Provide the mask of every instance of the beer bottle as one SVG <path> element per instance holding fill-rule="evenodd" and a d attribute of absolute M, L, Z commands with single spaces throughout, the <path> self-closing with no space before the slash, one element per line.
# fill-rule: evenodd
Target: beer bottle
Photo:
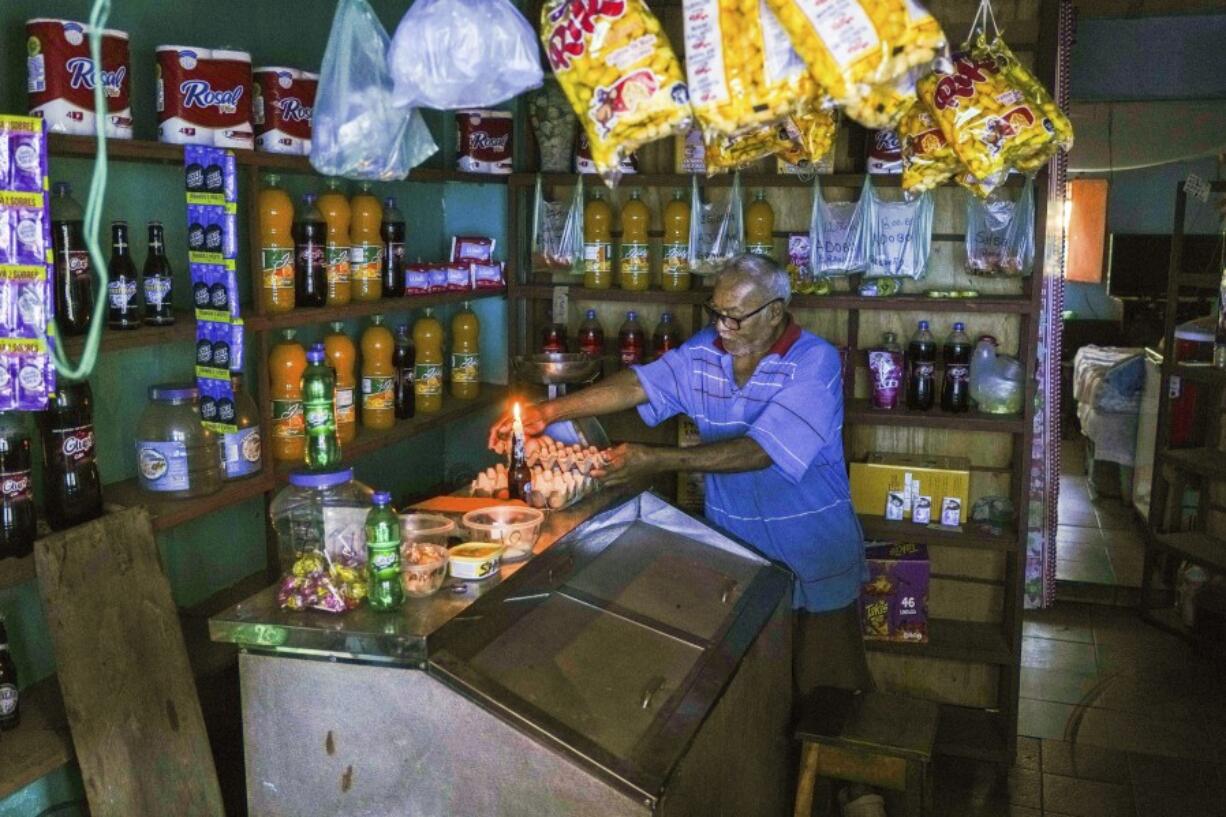
<path fill-rule="evenodd" d="M 8 731 L 18 727 L 20 720 L 20 707 L 18 678 L 14 662 L 9 651 L 8 637 L 4 619 L 0 617 L 0 731 Z"/>
<path fill-rule="evenodd" d="M 150 325 L 172 325 L 175 321 L 172 302 L 173 284 L 173 274 L 165 251 L 163 225 L 156 220 L 148 223 L 148 251 L 143 271 L 143 287 L 145 299 L 145 309 L 144 322 Z"/>
<path fill-rule="evenodd" d="M 336 374 L 327 363 L 324 343 L 315 343 L 307 354 L 308 365 L 302 376 L 302 389 L 303 409 L 306 435 L 305 462 L 310 470 L 328 470 L 339 466 L 341 457 L 340 445 L 337 440 L 334 399 Z"/>
<path fill-rule="evenodd" d="M 403 602 L 403 589 L 401 581 L 400 530 L 399 518 L 390 504 L 390 493 L 380 491 L 373 494 L 374 507 L 367 514 L 365 525 L 369 580 L 368 598 L 372 609 L 378 611 L 390 611 L 399 608 Z"/>
<path fill-rule="evenodd" d="M 137 291 L 137 272 L 131 257 L 127 222 L 123 221 L 114 221 L 111 226 L 112 234 L 112 254 L 108 266 L 108 328 L 125 330 L 138 328 L 141 324 Z"/>
<path fill-rule="evenodd" d="M 525 502 L 530 502 L 532 491 L 532 473 L 526 461 L 524 435 L 521 433 L 512 435 L 512 450 L 511 463 L 508 476 L 509 499 L 518 499 Z"/>

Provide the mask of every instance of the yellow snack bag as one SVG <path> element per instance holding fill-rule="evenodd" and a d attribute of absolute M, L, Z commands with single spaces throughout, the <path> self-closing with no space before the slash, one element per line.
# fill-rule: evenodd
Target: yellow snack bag
<path fill-rule="evenodd" d="M 898 126 L 898 133 L 901 144 L 904 167 L 901 182 L 904 191 L 917 194 L 937 187 L 956 175 L 961 168 L 961 163 L 938 124 L 923 104 L 916 104 L 904 116 Z"/>
<path fill-rule="evenodd" d="M 881 69 L 891 48 L 878 26 L 889 28 L 891 15 L 902 15 L 902 0 L 879 2 L 872 0 L 765 0 L 774 12 L 816 81 L 831 97 L 840 102 L 857 92 L 857 86 L 884 81 L 890 77 L 881 75 Z"/>
<path fill-rule="evenodd" d="M 1071 122 L 1055 101 L 1049 92 L 1030 71 L 1025 68 L 1001 38 L 998 35 L 988 49 L 1005 67 L 1005 71 L 1014 85 L 1022 90 L 1030 101 L 1039 109 L 1049 122 L 1055 134 L 1055 143 L 1058 148 L 1067 152 L 1073 148 L 1074 135 Z"/>
<path fill-rule="evenodd" d="M 658 20 L 641 0 L 549 0 L 541 10 L 541 39 L 553 71 L 588 135 L 592 156 L 598 171 L 607 178 L 618 178 L 618 161 L 641 145 L 686 129 L 690 119 L 689 97 L 681 67 Z"/>
<path fill-rule="evenodd" d="M 788 142 L 779 146 L 775 153 L 779 158 L 792 165 L 816 165 L 831 152 L 837 138 L 839 115 L 838 110 L 829 105 L 824 104 L 792 117 L 789 121 L 791 128 Z"/>
<path fill-rule="evenodd" d="M 895 130 L 906 112 L 917 102 L 916 85 L 916 77 L 914 71 L 908 71 L 891 82 L 869 86 L 866 94 L 853 96 L 843 101 L 843 108 L 850 118 L 867 128 L 877 130 Z"/>
<path fill-rule="evenodd" d="M 897 44 L 888 69 L 892 73 L 901 73 L 916 66 L 927 65 L 946 47 L 947 41 L 940 24 L 932 14 L 916 0 L 903 0 L 904 12 L 906 26 Z"/>
<path fill-rule="evenodd" d="M 786 140 L 786 122 L 763 124 L 733 136 L 719 136 L 706 144 L 707 172 L 712 175 L 739 168 L 772 154 L 778 149 L 780 142 Z"/>

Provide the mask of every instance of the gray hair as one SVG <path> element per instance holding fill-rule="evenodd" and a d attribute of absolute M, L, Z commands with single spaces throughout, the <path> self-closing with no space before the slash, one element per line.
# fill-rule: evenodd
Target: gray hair
<path fill-rule="evenodd" d="M 785 305 L 789 303 L 792 295 L 791 281 L 787 272 L 771 259 L 764 256 L 753 254 L 743 254 L 730 260 L 718 273 L 715 280 L 717 286 L 722 282 L 732 282 L 748 281 L 772 300 L 781 299 Z"/>

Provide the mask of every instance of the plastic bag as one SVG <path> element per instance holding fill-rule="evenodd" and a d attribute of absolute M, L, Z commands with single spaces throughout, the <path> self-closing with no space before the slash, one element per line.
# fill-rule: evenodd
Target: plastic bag
<path fill-rule="evenodd" d="M 743 253 L 744 243 L 744 230 L 743 207 L 739 174 L 735 174 L 726 201 L 721 204 L 702 202 L 697 177 L 692 178 L 689 267 L 694 274 L 708 276 L 716 274 L 731 260 Z"/>
<path fill-rule="evenodd" d="M 835 111 L 821 109 L 787 117 L 776 122 L 760 125 L 734 136 L 717 136 L 706 145 L 706 168 L 709 175 L 743 167 L 765 157 L 776 155 L 794 164 L 808 163 L 814 164 L 827 154 L 833 146 L 837 121 Z"/>
<path fill-rule="evenodd" d="M 532 259 L 532 270 L 561 270 L 578 274 L 582 272 L 583 253 L 584 249 L 583 223 L 584 196 L 582 175 L 578 176 L 574 190 L 569 203 L 548 201 L 544 198 L 542 179 L 538 174 L 535 187 L 533 222 Z"/>
<path fill-rule="evenodd" d="M 856 94 L 843 101 L 843 108 L 849 117 L 866 128 L 880 130 L 895 130 L 903 117 L 917 102 L 916 83 L 919 71 L 914 69 L 906 72 L 890 82 L 869 86 L 864 94 Z"/>
<path fill-rule="evenodd" d="M 895 53 L 891 58 L 888 70 L 892 73 L 902 73 L 914 67 L 928 64 L 942 51 L 947 47 L 947 39 L 939 23 L 933 15 L 916 0 L 903 0 L 906 28 L 902 33 Z"/>
<path fill-rule="evenodd" d="M 909 194 L 917 194 L 933 189 L 954 177 L 961 170 L 961 164 L 943 132 L 924 105 L 918 104 L 910 109 L 899 124 L 898 133 L 901 144 L 903 164 L 902 189 Z"/>
<path fill-rule="evenodd" d="M 799 136 L 776 151 L 778 157 L 789 164 L 799 166 L 817 166 L 824 158 L 829 157 L 837 139 L 839 120 L 839 111 L 831 104 L 821 104 L 803 113 L 792 117 L 790 121 Z"/>
<path fill-rule="evenodd" d="M 820 180 L 815 177 L 813 191 L 813 203 L 810 222 L 810 267 L 812 275 L 819 279 L 865 271 L 866 266 L 864 251 L 864 195 L 852 202 L 826 202 L 821 192 Z"/>
<path fill-rule="evenodd" d="M 388 35 L 366 0 L 339 0 L 323 61 L 313 114 L 310 162 L 322 175 L 385 181 L 404 179 L 412 169 L 438 150 L 424 121 L 416 110 L 395 106 L 392 97 L 392 81 L 387 69 Z"/>
<path fill-rule="evenodd" d="M 491 107 L 543 84 L 543 75 L 533 30 L 527 20 L 506 0 L 417 0 L 408 9 L 396 30 L 388 60 L 394 83 L 394 99 L 397 105 L 450 109 Z"/>
<path fill-rule="evenodd" d="M 866 277 L 907 278 L 917 280 L 923 277 L 931 248 L 934 203 L 931 193 L 924 193 L 910 201 L 889 202 L 881 201 L 871 183 L 866 179 L 863 197 L 864 207 L 864 244 L 867 266 Z"/>
<path fill-rule="evenodd" d="M 1016 202 L 1006 198 L 994 196 L 983 202 L 972 196 L 967 196 L 966 219 L 966 270 L 969 275 L 1018 277 L 1029 274 L 1033 267 L 1034 255 L 1034 212 L 1033 181 L 1028 177 Z"/>

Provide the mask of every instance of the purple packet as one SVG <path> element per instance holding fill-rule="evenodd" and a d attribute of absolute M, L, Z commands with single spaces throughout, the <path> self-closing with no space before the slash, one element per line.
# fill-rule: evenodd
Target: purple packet
<path fill-rule="evenodd" d="M 0 203 L 0 264 L 11 264 L 16 263 L 13 229 L 14 223 L 15 211 Z"/>
<path fill-rule="evenodd" d="M 192 287 L 192 298 L 194 310 L 206 310 L 210 308 L 210 293 L 208 281 L 210 266 L 202 264 L 192 263 L 188 265 Z"/>
<path fill-rule="evenodd" d="M 897 407 L 903 384 L 903 354 L 899 351 L 883 348 L 873 348 L 868 351 L 868 366 L 871 383 L 871 404 L 873 408 L 892 410 Z"/>
<path fill-rule="evenodd" d="M 504 276 L 504 263 L 499 262 L 488 264 L 472 263 L 472 275 L 473 289 L 479 290 L 490 289 L 500 289 L 505 285 Z"/>
<path fill-rule="evenodd" d="M 19 364 L 19 355 L 6 349 L 0 353 L 0 410 L 11 410 L 17 407 L 17 381 L 16 376 Z"/>
<path fill-rule="evenodd" d="M 467 291 L 472 289 L 472 272 L 470 263 L 455 263 L 446 265 L 446 283 L 445 288 L 449 291 Z"/>
<path fill-rule="evenodd" d="M 18 264 L 47 265 L 47 250 L 45 241 L 44 212 L 42 208 L 30 208 L 22 207 L 15 210 L 14 243 L 14 253 Z"/>
<path fill-rule="evenodd" d="M 34 339 L 44 336 L 48 319 L 45 283 L 41 277 L 6 281 L 6 288 L 16 288 L 15 309 L 10 311 L 13 320 L 11 336 Z"/>
<path fill-rule="evenodd" d="M 430 278 L 428 270 L 424 264 L 411 264 L 406 266 L 405 273 L 405 295 L 409 296 L 429 294 L 430 290 Z"/>
<path fill-rule="evenodd" d="M 223 190 L 226 203 L 235 205 L 238 201 L 238 177 L 236 157 L 233 151 L 222 151 L 223 155 L 221 164 L 223 175 Z"/>
<path fill-rule="evenodd" d="M 6 190 L 11 189 L 11 156 L 10 145 L 7 133 L 0 131 L 0 190 Z"/>
<path fill-rule="evenodd" d="M 228 210 L 222 212 L 220 228 L 221 232 L 221 252 L 224 259 L 233 260 L 237 258 L 238 248 L 238 219 L 237 214 Z"/>
<path fill-rule="evenodd" d="M 219 208 L 212 206 L 205 206 L 202 216 L 204 231 L 204 251 L 211 256 L 221 256 L 224 248 L 225 213 Z"/>
<path fill-rule="evenodd" d="M 243 368 L 242 364 L 244 353 L 244 326 L 240 323 L 235 324 L 233 323 L 229 325 L 230 340 L 230 371 L 241 373 Z"/>
<path fill-rule="evenodd" d="M 189 254 L 205 252 L 205 231 L 207 215 L 207 208 L 203 205 L 187 205 L 187 240 Z"/>
<path fill-rule="evenodd" d="M 230 369 L 232 360 L 231 325 L 221 323 L 211 323 L 212 331 L 211 335 L 212 345 L 212 366 L 216 369 Z"/>
<path fill-rule="evenodd" d="M 9 136 L 11 160 L 10 175 L 8 189 L 22 192 L 39 193 L 43 192 L 42 133 L 10 132 Z"/>
<path fill-rule="evenodd" d="M 210 378 L 199 377 L 197 381 L 199 393 L 199 402 L 201 421 L 206 424 L 214 424 L 217 420 L 217 401 L 214 391 L 214 385 L 217 381 Z"/>
<path fill-rule="evenodd" d="M 48 357 L 45 351 L 25 352 L 18 356 L 17 399 L 17 409 L 31 411 L 46 409 L 49 390 L 46 378 Z"/>
<path fill-rule="evenodd" d="M 448 272 L 447 265 L 431 265 L 428 270 L 429 284 L 429 291 L 432 293 L 438 293 L 445 292 L 448 287 Z"/>
<path fill-rule="evenodd" d="M 212 323 L 208 321 L 197 321 L 195 366 L 200 367 L 213 367 L 213 350 Z"/>

